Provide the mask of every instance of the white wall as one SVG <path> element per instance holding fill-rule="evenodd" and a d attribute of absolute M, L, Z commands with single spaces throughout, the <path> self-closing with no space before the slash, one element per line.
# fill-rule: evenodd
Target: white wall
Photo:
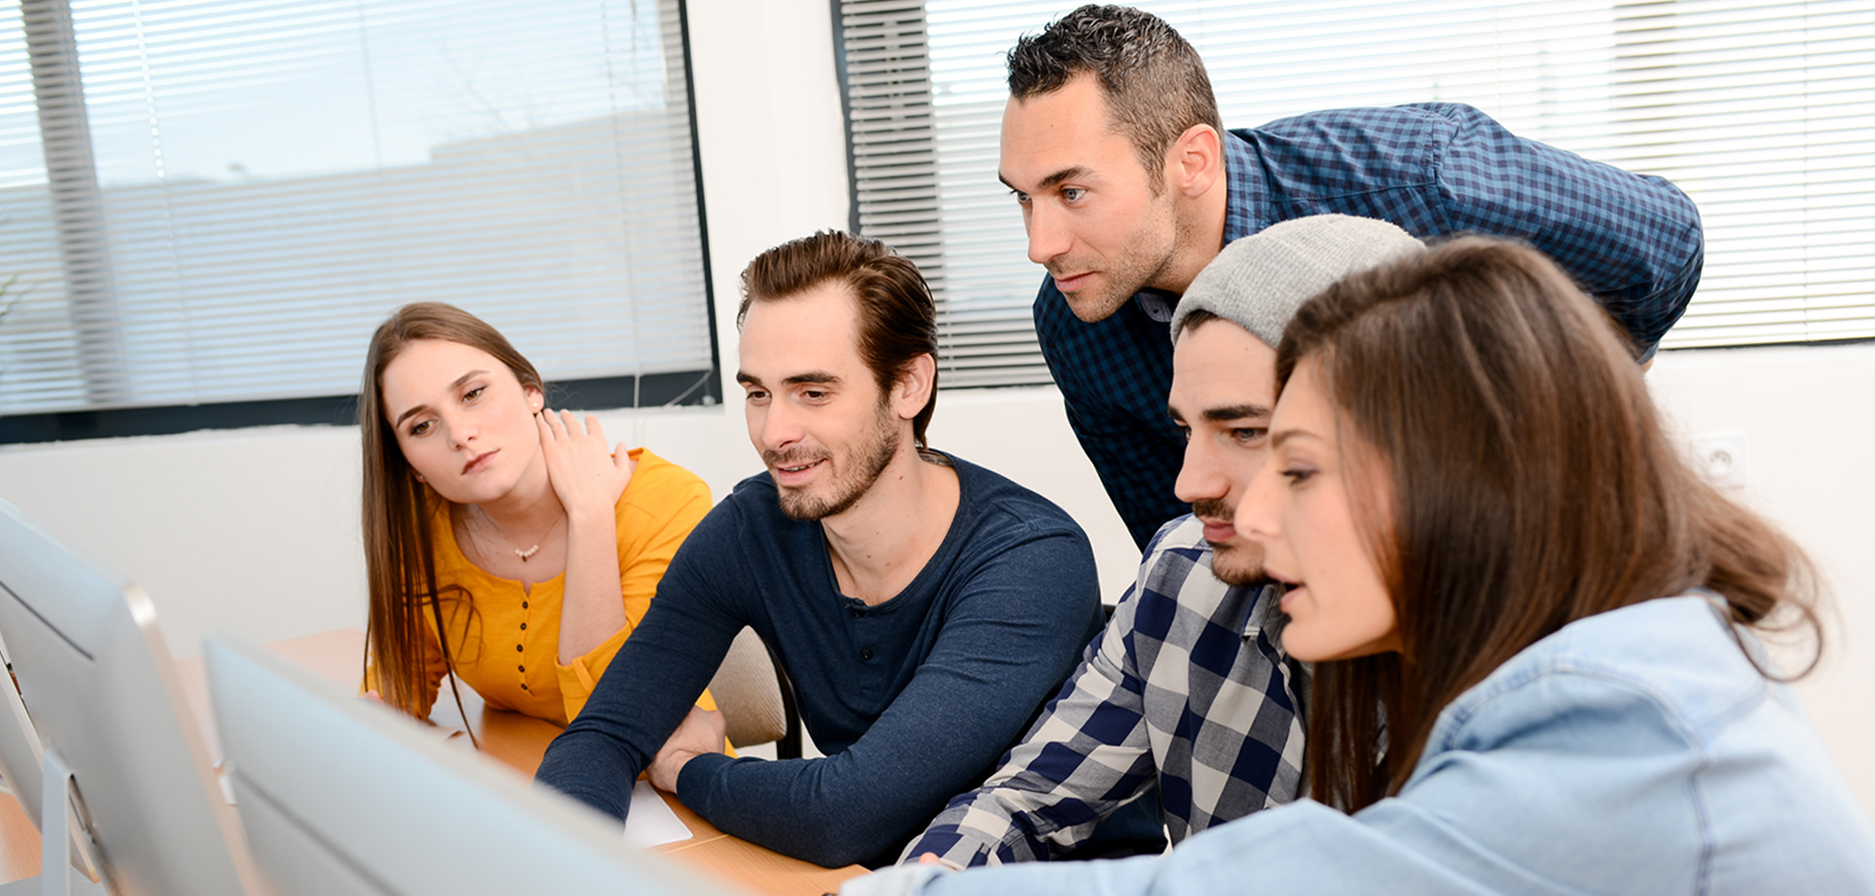
<path fill-rule="evenodd" d="M 1875 815 L 1875 515 L 1875 464 L 1870 461 L 1875 435 L 1869 392 L 1875 385 L 1875 343 L 1849 346 L 1764 348 L 1662 353 L 1648 379 L 1657 402 L 1682 436 L 1731 431 L 1744 433 L 1748 450 L 1747 484 L 1732 493 L 1780 525 L 1810 553 L 1829 587 L 1827 644 L 1821 668 L 1797 685 L 1799 696 L 1866 809 Z"/>
<path fill-rule="evenodd" d="M 151 592 L 176 655 L 195 655 L 202 634 L 221 627 L 264 641 L 363 623 L 363 575 L 357 528 L 358 437 L 348 428 L 275 428 L 0 448 L 0 495 L 102 562 L 137 579 Z M 733 381 L 735 287 L 742 264 L 764 248 L 820 228 L 845 226 L 848 205 L 843 136 L 826 0 L 691 0 L 692 47 L 711 253 L 728 406 L 600 414 L 612 438 L 645 444 L 700 473 L 717 495 L 761 467 L 745 436 Z M 1828 664 L 1799 691 L 1865 805 L 1875 807 L 1875 626 L 1874 473 L 1864 459 L 1875 437 L 1864 394 L 1875 382 L 1875 346 L 1666 353 L 1649 378 L 1666 411 L 1688 433 L 1743 430 L 1750 445 L 1749 484 L 1740 494 L 1804 542 L 1834 585 L 1840 620 Z M 1071 434 L 1054 389 L 943 393 L 931 432 L 933 443 L 1008 475 L 1056 501 L 1081 521 L 1095 543 L 1104 591 L 1111 601 L 1131 578 L 1137 554 Z"/>

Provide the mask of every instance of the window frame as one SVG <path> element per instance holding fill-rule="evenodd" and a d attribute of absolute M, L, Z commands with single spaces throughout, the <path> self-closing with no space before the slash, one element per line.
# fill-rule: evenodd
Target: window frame
<path fill-rule="evenodd" d="M 278 425 L 355 426 L 358 393 L 346 393 L 293 398 L 81 409 L 0 415 L 0 445 L 12 445 L 173 434 L 207 430 L 236 430 Z M 703 311 L 709 351 L 707 368 L 643 374 L 551 380 L 546 384 L 550 404 L 588 410 L 609 410 L 677 406 L 711 406 L 723 403 L 721 350 L 710 249 L 705 187 L 702 168 L 688 6 L 687 0 L 672 0 L 677 14 L 700 257 Z M 71 0 L 49 0 L 63 16 L 66 35 L 70 39 Z M 20 0 L 22 19 L 33 0 Z M 82 122 L 86 107 L 82 102 L 75 111 Z M 67 64 L 77 67 L 74 57 Z"/>

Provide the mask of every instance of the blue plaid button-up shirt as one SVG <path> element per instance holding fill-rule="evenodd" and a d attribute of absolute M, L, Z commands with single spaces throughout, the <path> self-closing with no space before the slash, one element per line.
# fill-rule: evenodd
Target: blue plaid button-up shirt
<path fill-rule="evenodd" d="M 1628 331 L 1644 359 L 1683 312 L 1698 283 L 1704 254 L 1700 221 L 1692 201 L 1665 179 L 1632 173 L 1513 135 L 1484 113 L 1465 105 L 1442 103 L 1312 113 L 1229 133 L 1225 140 L 1228 194 L 1224 241 L 1228 243 L 1283 220 L 1331 212 L 1387 220 L 1423 239 L 1465 232 L 1518 237 L 1552 257 Z M 1177 296 L 1144 291 L 1106 320 L 1089 324 L 1076 319 L 1050 277 L 1045 277 L 1033 311 L 1039 343 L 1064 398 L 1071 424 L 1132 536 L 1142 547 L 1161 524 L 1191 509 L 1173 494 L 1185 440 L 1165 412 L 1172 371 L 1168 323 Z"/>
<path fill-rule="evenodd" d="M 1062 858 L 1093 837 L 1100 821 L 1157 786 L 1163 819 L 1173 843 L 1212 826 L 1297 799 L 1301 789 L 1307 671 L 1281 651 L 1273 625 L 1279 617 L 1276 586 L 1231 587 L 1211 574 L 1212 547 L 1204 541 L 1202 523 L 1189 516 L 1166 524 L 1148 552 L 1135 585 L 1126 593 L 1105 631 L 1089 645 L 1082 662 L 1023 738 L 979 789 L 956 797 L 904 852 L 902 862 L 930 851 L 961 866 Z"/>

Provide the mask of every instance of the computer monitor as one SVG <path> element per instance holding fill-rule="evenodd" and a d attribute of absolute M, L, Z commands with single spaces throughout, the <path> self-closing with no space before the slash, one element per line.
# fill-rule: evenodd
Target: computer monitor
<path fill-rule="evenodd" d="M 624 846 L 621 825 L 566 797 L 533 789 L 520 777 L 484 758 L 448 749 L 384 706 L 351 695 L 257 646 L 218 633 L 205 640 L 204 651 L 215 717 L 249 843 L 262 874 L 281 896 L 360 894 L 379 896 L 507 896 L 519 893 L 589 893 L 700 896 L 729 892 L 663 858 Z"/>
<path fill-rule="evenodd" d="M 0 747 L 0 774 L 28 817 L 43 827 L 41 802 L 44 783 L 42 745 L 10 676 L 0 679 Z M 84 876 L 84 881 L 68 880 L 67 889 L 103 891 L 95 887 L 85 888 L 84 883 L 97 884 L 101 881 L 95 850 L 90 841 L 89 832 L 79 822 L 74 802 L 68 797 L 65 801 L 67 818 L 65 823 L 69 832 L 69 865 Z M 23 881 L 0 887 L 0 896 L 30 892 L 37 894 L 42 886 L 36 877 L 27 882 Z M 0 637 L 0 660 L 7 656 L 4 639 Z"/>
<path fill-rule="evenodd" d="M 262 893 L 247 854 L 239 823 L 223 797 L 149 600 L 141 589 L 81 557 L 5 502 L 0 502 L 0 627 L 24 705 L 43 748 L 44 772 L 67 797 L 40 801 L 40 831 L 66 831 L 65 803 L 72 800 L 97 849 L 108 890 L 118 896 L 238 896 Z M 59 860 L 42 864 L 42 878 L 67 876 L 63 834 L 42 839 Z"/>

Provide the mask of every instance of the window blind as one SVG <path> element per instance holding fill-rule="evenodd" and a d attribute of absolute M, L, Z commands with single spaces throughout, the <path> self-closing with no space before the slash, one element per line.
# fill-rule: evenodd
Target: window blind
<path fill-rule="evenodd" d="M 465 307 L 501 329 L 550 381 L 709 370 L 713 360 L 678 0 L 521 4 L 480 0 L 24 0 L 0 10 L 0 279 L 20 298 L 0 320 L 0 415 L 344 395 L 357 390 L 367 338 L 394 306 L 435 299 Z"/>
<path fill-rule="evenodd" d="M 1320 109 L 1456 100 L 1479 107 L 1523 135 L 1631 170 L 1666 176 L 1687 192 L 1701 208 L 1708 240 L 1704 280 L 1687 314 L 1662 342 L 1668 348 L 1875 338 L 1875 8 L 1864 2 L 1747 2 L 1743 0 L 1544 0 L 1400 0 L 1318 3 L 1145 0 L 1134 5 L 1167 19 L 1205 58 L 1227 128 Z M 949 385 L 1003 385 L 1047 381 L 1028 316 L 1043 270 L 1028 262 L 1018 207 L 996 178 L 1000 116 L 1007 96 L 1003 55 L 1021 34 L 1036 32 L 1077 3 L 965 0 L 841 0 L 857 213 L 861 231 L 895 243 L 938 277 Z"/>

